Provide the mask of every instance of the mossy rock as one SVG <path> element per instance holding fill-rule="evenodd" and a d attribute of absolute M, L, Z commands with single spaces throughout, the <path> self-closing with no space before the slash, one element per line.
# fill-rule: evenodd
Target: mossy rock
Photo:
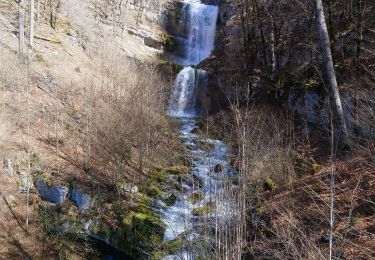
<path fill-rule="evenodd" d="M 214 147 L 214 145 L 204 141 L 198 140 L 194 140 L 193 142 L 201 149 L 205 151 L 209 151 L 213 149 Z"/>
<path fill-rule="evenodd" d="M 167 173 L 174 175 L 179 175 L 188 174 L 189 172 L 189 167 L 188 167 L 184 165 L 181 165 L 177 166 L 173 166 L 169 167 L 166 169 Z"/>
<path fill-rule="evenodd" d="M 193 205 L 196 204 L 203 199 L 204 195 L 202 192 L 198 191 L 195 192 L 191 195 L 189 199 L 190 201 Z"/>
<path fill-rule="evenodd" d="M 177 196 L 176 195 L 172 193 L 172 194 L 165 199 L 164 202 L 168 207 L 173 205 L 176 201 L 177 200 Z"/>
<path fill-rule="evenodd" d="M 208 204 L 202 207 L 196 208 L 193 209 L 193 215 L 196 216 L 200 216 L 207 215 L 213 212 L 216 208 L 216 204 L 213 202 L 209 202 L 211 203 L 206 203 Z"/>
<path fill-rule="evenodd" d="M 161 189 L 160 184 L 159 184 L 155 182 L 150 182 L 145 186 L 144 190 L 144 193 L 149 196 L 154 197 L 160 197 L 164 194 L 163 193 Z"/>
<path fill-rule="evenodd" d="M 179 156 L 176 159 L 176 163 L 178 166 L 182 166 L 191 167 L 193 166 L 192 159 L 188 156 L 185 155 L 187 154 Z"/>
<path fill-rule="evenodd" d="M 173 52 L 175 50 L 176 46 L 173 38 L 169 35 L 165 33 L 162 33 L 160 36 L 160 43 L 161 41 L 164 47 L 167 52 Z"/>
<path fill-rule="evenodd" d="M 128 212 L 123 218 L 121 225 L 118 229 L 119 246 L 126 253 L 138 259 L 147 259 L 146 254 L 152 253 L 154 246 L 162 243 L 165 230 L 165 226 L 162 222 L 159 215 L 154 211 L 151 208 L 139 207 L 144 209 L 142 212 L 132 211 Z"/>
<path fill-rule="evenodd" d="M 180 65 L 172 62 L 170 61 L 163 60 L 159 60 L 156 65 L 156 66 L 159 70 L 164 71 L 166 69 L 172 70 L 175 75 L 176 73 L 176 75 L 183 70 L 183 66 Z"/>

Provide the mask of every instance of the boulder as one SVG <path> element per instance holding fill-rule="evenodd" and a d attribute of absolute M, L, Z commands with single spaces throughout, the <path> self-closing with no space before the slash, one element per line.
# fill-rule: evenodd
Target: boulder
<path fill-rule="evenodd" d="M 20 175 L 19 188 L 18 188 L 20 192 L 24 193 L 31 189 L 33 186 L 33 181 L 31 177 L 25 172 L 20 172 Z"/>
<path fill-rule="evenodd" d="M 18 205 L 18 201 L 15 196 L 11 195 L 9 195 L 5 197 L 6 202 L 7 202 L 10 207 L 14 207 Z"/>
<path fill-rule="evenodd" d="M 49 186 L 45 179 L 40 178 L 42 179 L 38 179 L 37 184 L 37 188 L 38 192 L 42 199 L 43 199 L 56 204 L 62 204 L 65 200 L 69 191 L 68 187 L 67 187 L 60 185 L 54 185 L 50 187 Z"/>
<path fill-rule="evenodd" d="M 13 175 L 15 172 L 12 162 L 9 158 L 5 158 L 3 162 L 4 166 L 4 170 L 6 174 L 11 175 Z"/>
<path fill-rule="evenodd" d="M 76 204 L 79 210 L 79 211 L 84 212 L 88 211 L 91 207 L 93 203 L 93 201 L 91 197 L 87 194 L 79 190 L 75 187 L 72 191 L 71 196 L 72 201 Z"/>
<path fill-rule="evenodd" d="M 122 184 L 119 188 L 121 189 L 119 190 L 129 193 L 133 193 L 133 194 L 138 192 L 139 190 L 139 188 L 135 185 L 126 184 Z"/>

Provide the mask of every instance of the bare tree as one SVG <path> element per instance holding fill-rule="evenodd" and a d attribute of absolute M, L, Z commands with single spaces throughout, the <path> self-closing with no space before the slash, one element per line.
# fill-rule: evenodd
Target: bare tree
<path fill-rule="evenodd" d="M 25 4 L 24 0 L 19 0 L 19 53 L 21 56 L 25 56 L 26 55 L 25 48 L 25 36 L 24 38 L 25 32 L 25 11 L 24 6 L 25 8 Z"/>
<path fill-rule="evenodd" d="M 323 54 L 324 65 L 328 82 L 329 84 L 332 103 L 333 108 L 336 113 L 337 121 L 339 128 L 339 132 L 340 139 L 344 145 L 348 145 L 348 132 L 344 114 L 338 87 L 333 61 L 331 50 L 330 40 L 323 8 L 322 0 L 316 0 L 316 13 L 317 25 L 320 37 L 320 43 Z"/>
<path fill-rule="evenodd" d="M 34 0 L 30 0 L 29 5 L 30 3 L 30 14 L 29 31 L 29 43 L 31 47 L 33 47 L 34 31 L 34 24 L 35 6 L 35 2 Z"/>

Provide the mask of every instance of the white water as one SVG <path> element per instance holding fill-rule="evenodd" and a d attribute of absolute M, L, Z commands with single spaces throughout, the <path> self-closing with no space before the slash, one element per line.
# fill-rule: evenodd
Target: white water
<path fill-rule="evenodd" d="M 192 159 L 191 177 L 199 178 L 202 184 L 198 187 L 191 181 L 182 181 L 183 191 L 178 195 L 175 203 L 164 211 L 163 221 L 166 226 L 164 240 L 169 241 L 182 236 L 190 245 L 180 249 L 176 254 L 165 257 L 164 260 L 194 259 L 200 250 L 191 245 L 201 236 L 196 226 L 202 224 L 202 220 L 212 219 L 216 221 L 229 215 L 227 201 L 224 197 L 223 191 L 224 179 L 229 176 L 230 168 L 228 164 L 227 147 L 223 142 L 205 138 L 193 133 L 196 126 L 195 118 L 199 116 L 198 97 L 198 87 L 204 87 L 207 82 L 207 71 L 194 69 L 185 65 L 196 65 L 209 56 L 214 47 L 216 28 L 216 22 L 218 14 L 218 6 L 206 5 L 196 0 L 185 0 L 183 8 L 189 28 L 189 37 L 184 41 L 185 55 L 174 60 L 185 67 L 178 75 L 175 81 L 168 111 L 169 115 L 179 118 L 180 126 L 180 136 L 184 143 L 189 149 L 189 155 Z M 199 218 L 193 215 L 193 209 L 208 205 L 206 203 L 214 203 L 216 209 L 207 216 Z M 202 199 L 194 206 L 189 199 L 196 190 L 203 193 Z M 219 163 L 223 168 L 218 174 L 212 171 Z M 208 150 L 203 148 L 201 144 L 210 146 Z"/>
<path fill-rule="evenodd" d="M 188 16 L 181 21 L 186 21 L 189 29 L 188 38 L 183 40 L 184 47 L 185 51 L 183 57 L 176 57 L 174 62 L 185 66 L 198 64 L 209 56 L 214 47 L 216 31 L 216 24 L 219 10 L 217 6 L 203 4 L 199 1 L 195 0 L 185 0 L 181 12 L 181 14 Z"/>

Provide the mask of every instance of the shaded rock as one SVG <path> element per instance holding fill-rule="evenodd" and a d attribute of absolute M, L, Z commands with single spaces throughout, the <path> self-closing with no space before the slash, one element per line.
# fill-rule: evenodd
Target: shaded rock
<path fill-rule="evenodd" d="M 160 41 L 156 40 L 151 37 L 145 37 L 143 40 L 145 45 L 150 47 L 153 48 L 158 49 L 162 49 L 163 45 Z"/>
<path fill-rule="evenodd" d="M 214 171 L 216 173 L 218 173 L 223 171 L 224 170 L 224 166 L 221 164 L 217 164 L 216 166 L 215 164 Z"/>
<path fill-rule="evenodd" d="M 37 189 L 39 194 L 42 198 L 43 199 L 56 204 L 62 204 L 65 200 L 69 191 L 68 187 L 57 185 L 49 187 L 48 183 L 43 179 L 38 179 L 37 184 Z"/>
<path fill-rule="evenodd" d="M 91 197 L 87 194 L 82 192 L 76 188 L 73 188 L 71 195 L 71 198 L 73 201 L 77 206 L 79 210 L 79 211 L 83 212 L 88 211 L 91 207 L 93 203 L 93 201 Z"/>
<path fill-rule="evenodd" d="M 330 235 L 328 234 L 326 234 L 322 236 L 319 241 L 321 243 L 329 243 L 330 239 Z M 336 238 L 333 234 L 332 241 L 335 241 L 336 239 Z"/>
<path fill-rule="evenodd" d="M 31 189 L 33 186 L 33 181 L 30 175 L 29 177 L 28 174 L 24 172 L 20 172 L 20 176 L 19 189 L 20 192 L 24 193 Z"/>

